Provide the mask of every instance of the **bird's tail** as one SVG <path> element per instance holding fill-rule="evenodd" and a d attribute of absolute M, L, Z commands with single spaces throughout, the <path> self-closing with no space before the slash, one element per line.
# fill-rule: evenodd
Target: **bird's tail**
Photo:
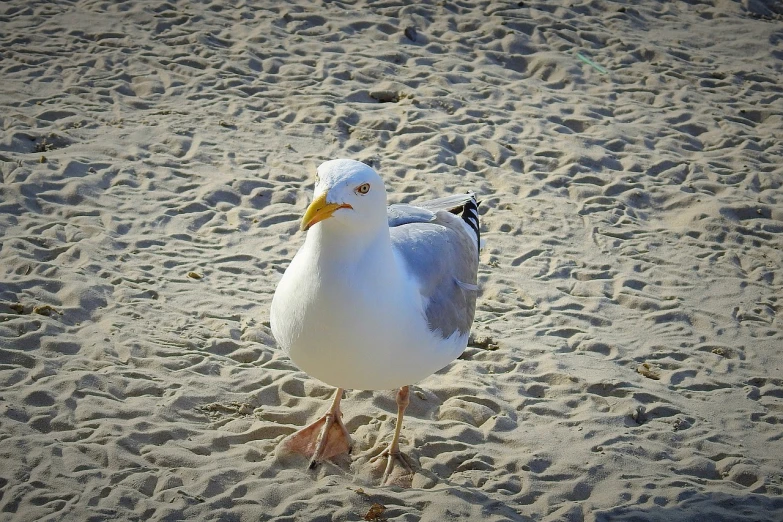
<path fill-rule="evenodd" d="M 464 204 L 460 215 L 464 222 L 472 229 L 476 236 L 476 241 L 480 250 L 481 247 L 480 228 L 478 208 L 480 204 L 476 198 L 475 193 L 469 192 L 470 198 Z"/>
<path fill-rule="evenodd" d="M 479 250 L 483 247 L 480 236 L 480 228 L 478 208 L 480 203 L 476 198 L 475 192 L 471 192 L 456 194 L 424 202 L 417 203 L 417 206 L 434 212 L 445 210 L 460 216 L 469 228 L 475 233 L 477 246 Z"/>

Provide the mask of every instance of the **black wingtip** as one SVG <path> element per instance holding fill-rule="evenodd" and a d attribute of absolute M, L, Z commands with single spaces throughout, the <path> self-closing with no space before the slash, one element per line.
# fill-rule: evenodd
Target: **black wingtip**
<path fill-rule="evenodd" d="M 476 235 L 477 244 L 480 244 L 480 226 L 478 209 L 480 204 L 476 199 L 475 194 L 472 194 L 472 198 L 465 203 L 462 209 L 461 217 L 470 227 L 474 231 Z"/>

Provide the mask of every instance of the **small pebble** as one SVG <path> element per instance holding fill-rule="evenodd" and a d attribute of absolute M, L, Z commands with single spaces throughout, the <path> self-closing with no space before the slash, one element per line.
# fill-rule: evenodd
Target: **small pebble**
<path fill-rule="evenodd" d="M 660 380 L 661 376 L 659 370 L 649 363 L 645 362 L 637 367 L 637 372 L 642 375 L 650 379 L 656 380 Z"/>

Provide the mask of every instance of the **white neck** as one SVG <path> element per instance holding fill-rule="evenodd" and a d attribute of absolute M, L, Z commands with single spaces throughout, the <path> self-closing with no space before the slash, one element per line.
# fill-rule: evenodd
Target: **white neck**
<path fill-rule="evenodd" d="M 350 273 L 362 274 L 377 278 L 382 278 L 393 281 L 399 276 L 399 272 L 391 244 L 388 226 L 378 227 L 376 233 L 357 233 L 344 227 L 338 223 L 331 223 L 327 220 L 315 226 L 308 231 L 305 246 L 310 252 L 314 259 L 325 262 L 319 266 L 331 266 Z"/>

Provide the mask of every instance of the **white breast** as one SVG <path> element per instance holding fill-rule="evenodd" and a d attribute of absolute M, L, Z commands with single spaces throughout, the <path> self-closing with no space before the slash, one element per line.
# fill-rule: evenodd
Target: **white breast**
<path fill-rule="evenodd" d="M 310 250 L 306 242 L 284 275 L 273 298 L 271 320 L 273 333 L 281 346 L 299 368 L 314 377 L 332 386 L 351 389 L 391 389 L 417 382 L 440 369 L 459 355 L 467 343 L 467 334 L 443 339 L 428 329 L 417 284 L 398 268 L 398 260 L 388 250 L 374 259 L 363 257 L 358 264 L 347 261 L 324 263 L 323 257 Z"/>

